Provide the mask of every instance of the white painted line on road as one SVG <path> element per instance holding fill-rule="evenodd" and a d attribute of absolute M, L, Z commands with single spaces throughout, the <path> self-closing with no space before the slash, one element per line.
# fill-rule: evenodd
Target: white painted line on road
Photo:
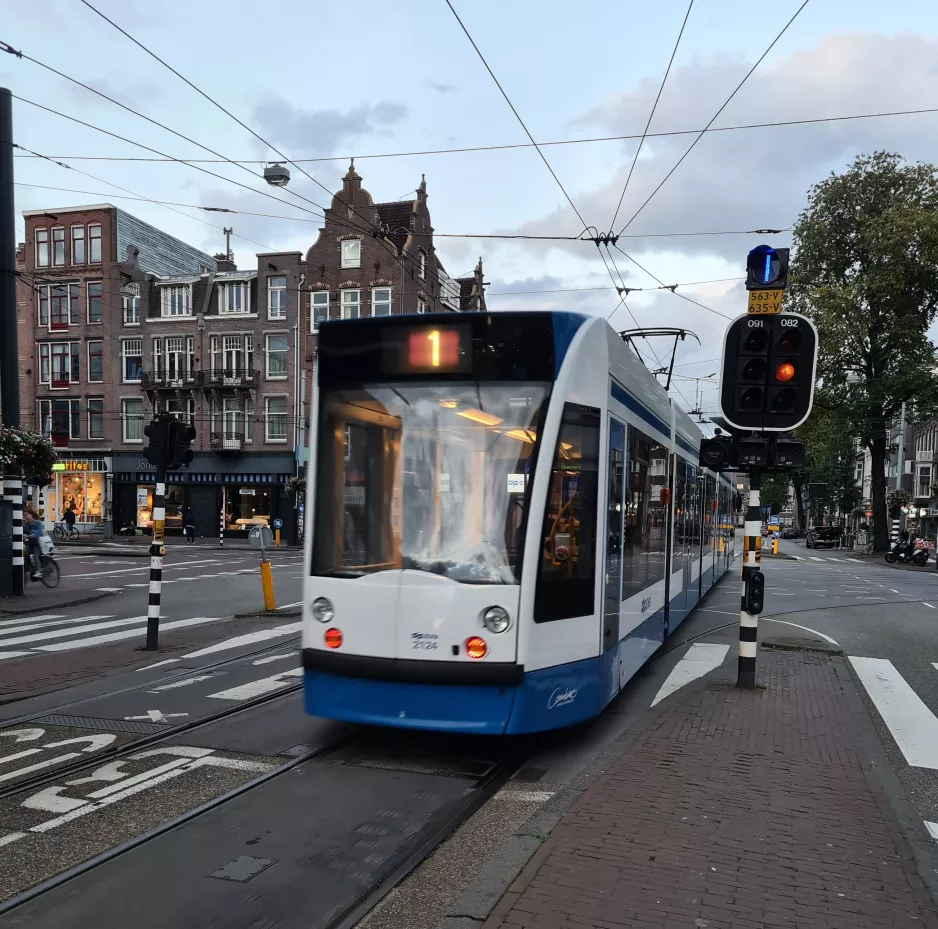
<path fill-rule="evenodd" d="M 923 605 L 927 607 L 932 609 L 936 609 L 936 607 L 928 602 L 922 601 Z"/>
<path fill-rule="evenodd" d="M 816 556 L 808 556 L 811 560 L 821 562 L 822 562 L 826 560 Z"/>
<path fill-rule="evenodd" d="M 0 660 L 9 659 L 34 655 L 35 651 L 14 651 L 10 652 L 0 651 Z"/>
<path fill-rule="evenodd" d="M 298 622 L 233 637 L 182 656 L 183 660 L 202 657 L 218 652 L 264 641 L 288 635 L 301 631 L 302 623 Z"/>
<path fill-rule="evenodd" d="M 297 602 L 286 604 L 281 606 L 276 609 L 282 610 L 299 606 L 304 602 L 302 601 L 297 601 Z"/>
<path fill-rule="evenodd" d="M 297 658 L 295 651 L 288 653 L 283 653 L 258 659 L 252 662 L 252 666 L 258 666 L 289 658 Z"/>
<path fill-rule="evenodd" d="M 136 669 L 138 671 L 143 671 L 148 670 L 159 667 L 169 664 L 177 662 L 181 659 L 177 658 L 174 658 L 172 659 L 168 659 Z"/>
<path fill-rule="evenodd" d="M 734 611 L 718 610 L 710 608 L 704 608 L 698 607 L 692 612 L 705 612 L 716 613 L 724 615 L 737 616 L 738 618 L 740 611 L 738 610 Z"/>
<path fill-rule="evenodd" d="M 890 589 L 891 592 L 898 595 L 899 593 L 899 591 L 895 589 Z"/>
<path fill-rule="evenodd" d="M 854 558 L 848 558 L 845 560 L 852 562 L 861 564 L 865 563 L 862 560 Z"/>
<path fill-rule="evenodd" d="M 14 832 L 0 837 L 0 847 L 10 844 L 26 836 L 26 833 L 20 832 Z"/>
<path fill-rule="evenodd" d="M 804 557 L 796 555 L 791 555 L 792 558 L 799 561 L 804 561 L 805 559 Z"/>
<path fill-rule="evenodd" d="M 165 714 L 158 710 L 148 710 L 145 715 L 124 717 L 126 721 L 137 721 L 164 722 L 171 718 L 188 717 L 189 713 L 173 713 Z"/>
<path fill-rule="evenodd" d="M 938 841 L 938 823 L 936 823 L 925 821 L 924 825 L 932 838 Z M 0 840 L 0 844 L 2 844 L 2 840 Z"/>
<path fill-rule="evenodd" d="M 138 621 L 143 619 L 144 625 L 133 629 L 45 646 L 36 646 L 40 651 L 55 652 L 64 651 L 132 638 L 146 630 L 145 617 L 139 617 Z M 224 622 L 228 620 L 218 617 L 198 617 L 190 619 L 168 622 L 161 622 L 160 631 L 167 631 L 177 628 L 182 628 L 209 623 Z"/>
<path fill-rule="evenodd" d="M 117 587 L 107 587 L 105 588 L 97 588 L 95 592 L 108 592 L 112 593 L 114 592 L 118 592 L 124 588 Z"/>
<path fill-rule="evenodd" d="M 47 630 L 60 626 L 72 626 L 79 623 L 88 622 L 97 622 L 112 619 L 114 614 L 107 615 L 93 615 L 84 617 L 64 618 L 44 621 L 39 623 L 31 622 L 25 625 L 6 627 L 0 627 L 0 639 L 7 636 L 40 629 Z M 6 643 L 0 640 L 0 648 Z"/>
<path fill-rule="evenodd" d="M 162 685 L 146 692 L 150 694 L 157 694 L 166 691 L 184 687 L 206 680 L 211 679 L 214 675 L 209 674 L 192 677 Z"/>
<path fill-rule="evenodd" d="M 685 685 L 719 667 L 728 653 L 729 645 L 697 643 L 691 646 L 679 662 L 675 666 L 651 703 L 652 707 L 665 698 Z"/>
<path fill-rule="evenodd" d="M 24 767 L 8 773 L 0 775 L 0 783 L 22 777 L 24 775 L 76 758 L 80 757 L 80 752 L 70 752 L 63 755 L 51 758 L 33 765 Z"/>
<path fill-rule="evenodd" d="M 863 657 L 849 657 L 850 661 L 873 702 L 889 729 L 907 762 L 911 766 L 938 770 L 938 720 L 889 660 Z"/>
<path fill-rule="evenodd" d="M 1 646 L 23 644 L 77 635 L 87 632 L 94 632 L 102 629 L 113 628 L 146 621 L 146 615 L 85 625 L 76 625 L 7 639 L 0 639 Z M 0 632 L 0 636 L 7 636 L 6 632 Z"/>
<path fill-rule="evenodd" d="M 798 628 L 810 632 L 835 646 L 839 647 L 839 644 L 832 638 L 821 632 L 799 624 L 766 617 L 761 617 L 762 620 L 783 624 Z"/>
<path fill-rule="evenodd" d="M 301 676 L 305 673 L 303 668 L 296 668 L 270 677 L 257 680 L 217 693 L 208 695 L 209 698 L 236 701 L 249 700 L 289 686 L 292 681 L 283 678 L 292 678 Z"/>
<path fill-rule="evenodd" d="M 0 620 L 0 629 L 10 626 L 14 626 L 18 624 L 47 622 L 48 621 L 64 619 L 66 614 L 43 614 L 45 615 L 22 616 Z"/>

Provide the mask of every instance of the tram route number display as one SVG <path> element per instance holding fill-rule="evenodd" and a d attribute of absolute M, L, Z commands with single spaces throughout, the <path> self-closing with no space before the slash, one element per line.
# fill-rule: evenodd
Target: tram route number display
<path fill-rule="evenodd" d="M 467 373 L 472 370 L 472 331 L 470 326 L 462 324 L 449 325 L 422 325 L 407 329 L 401 342 L 389 343 L 386 361 L 390 373 L 404 374 Z"/>

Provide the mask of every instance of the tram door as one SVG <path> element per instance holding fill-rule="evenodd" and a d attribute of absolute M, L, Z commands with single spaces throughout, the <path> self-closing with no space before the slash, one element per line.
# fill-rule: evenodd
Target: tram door
<path fill-rule="evenodd" d="M 604 589 L 601 694 L 604 702 L 609 699 L 617 692 L 619 685 L 619 668 L 618 649 L 621 594 L 624 506 L 625 425 L 614 419 L 610 420 L 608 458 L 607 491 L 606 543 Z"/>
<path fill-rule="evenodd" d="M 685 509 L 686 517 L 684 522 L 685 538 L 684 556 L 685 578 L 685 608 L 688 613 L 697 603 L 700 592 L 699 583 L 701 560 L 700 547 L 701 529 L 702 487 L 697 475 L 697 469 L 692 465 L 686 465 L 686 488 Z"/>

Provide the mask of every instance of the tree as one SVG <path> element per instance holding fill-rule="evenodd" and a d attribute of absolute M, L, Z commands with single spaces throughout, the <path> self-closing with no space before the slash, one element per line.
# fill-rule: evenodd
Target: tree
<path fill-rule="evenodd" d="M 938 379 L 933 371 L 935 350 L 926 333 L 938 310 L 938 174 L 930 164 L 908 165 L 896 154 L 881 152 L 858 156 L 845 173 L 833 175 L 809 189 L 808 204 L 794 227 L 795 254 L 790 279 L 790 308 L 813 318 L 819 333 L 818 373 L 827 404 L 846 418 L 852 432 L 870 451 L 872 459 L 871 487 L 875 549 L 888 549 L 885 466 L 888 430 L 904 401 L 916 408 L 919 419 L 938 406 Z"/>
<path fill-rule="evenodd" d="M 791 478 L 787 473 L 781 472 L 776 474 L 772 473 L 764 473 L 761 481 L 760 500 L 761 506 L 768 506 L 772 515 L 778 515 L 789 499 L 789 488 L 791 484 Z"/>

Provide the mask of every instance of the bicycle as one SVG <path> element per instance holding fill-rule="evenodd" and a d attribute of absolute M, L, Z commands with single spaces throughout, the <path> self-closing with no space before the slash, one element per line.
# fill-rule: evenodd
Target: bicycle
<path fill-rule="evenodd" d="M 60 541 L 73 540 L 80 540 L 80 533 L 74 524 L 69 525 L 59 522 L 54 524 L 54 528 L 52 534 L 53 538 Z"/>
<path fill-rule="evenodd" d="M 869 540 L 865 545 L 858 553 L 864 555 L 869 555 L 874 554 L 874 544 L 872 540 Z"/>

